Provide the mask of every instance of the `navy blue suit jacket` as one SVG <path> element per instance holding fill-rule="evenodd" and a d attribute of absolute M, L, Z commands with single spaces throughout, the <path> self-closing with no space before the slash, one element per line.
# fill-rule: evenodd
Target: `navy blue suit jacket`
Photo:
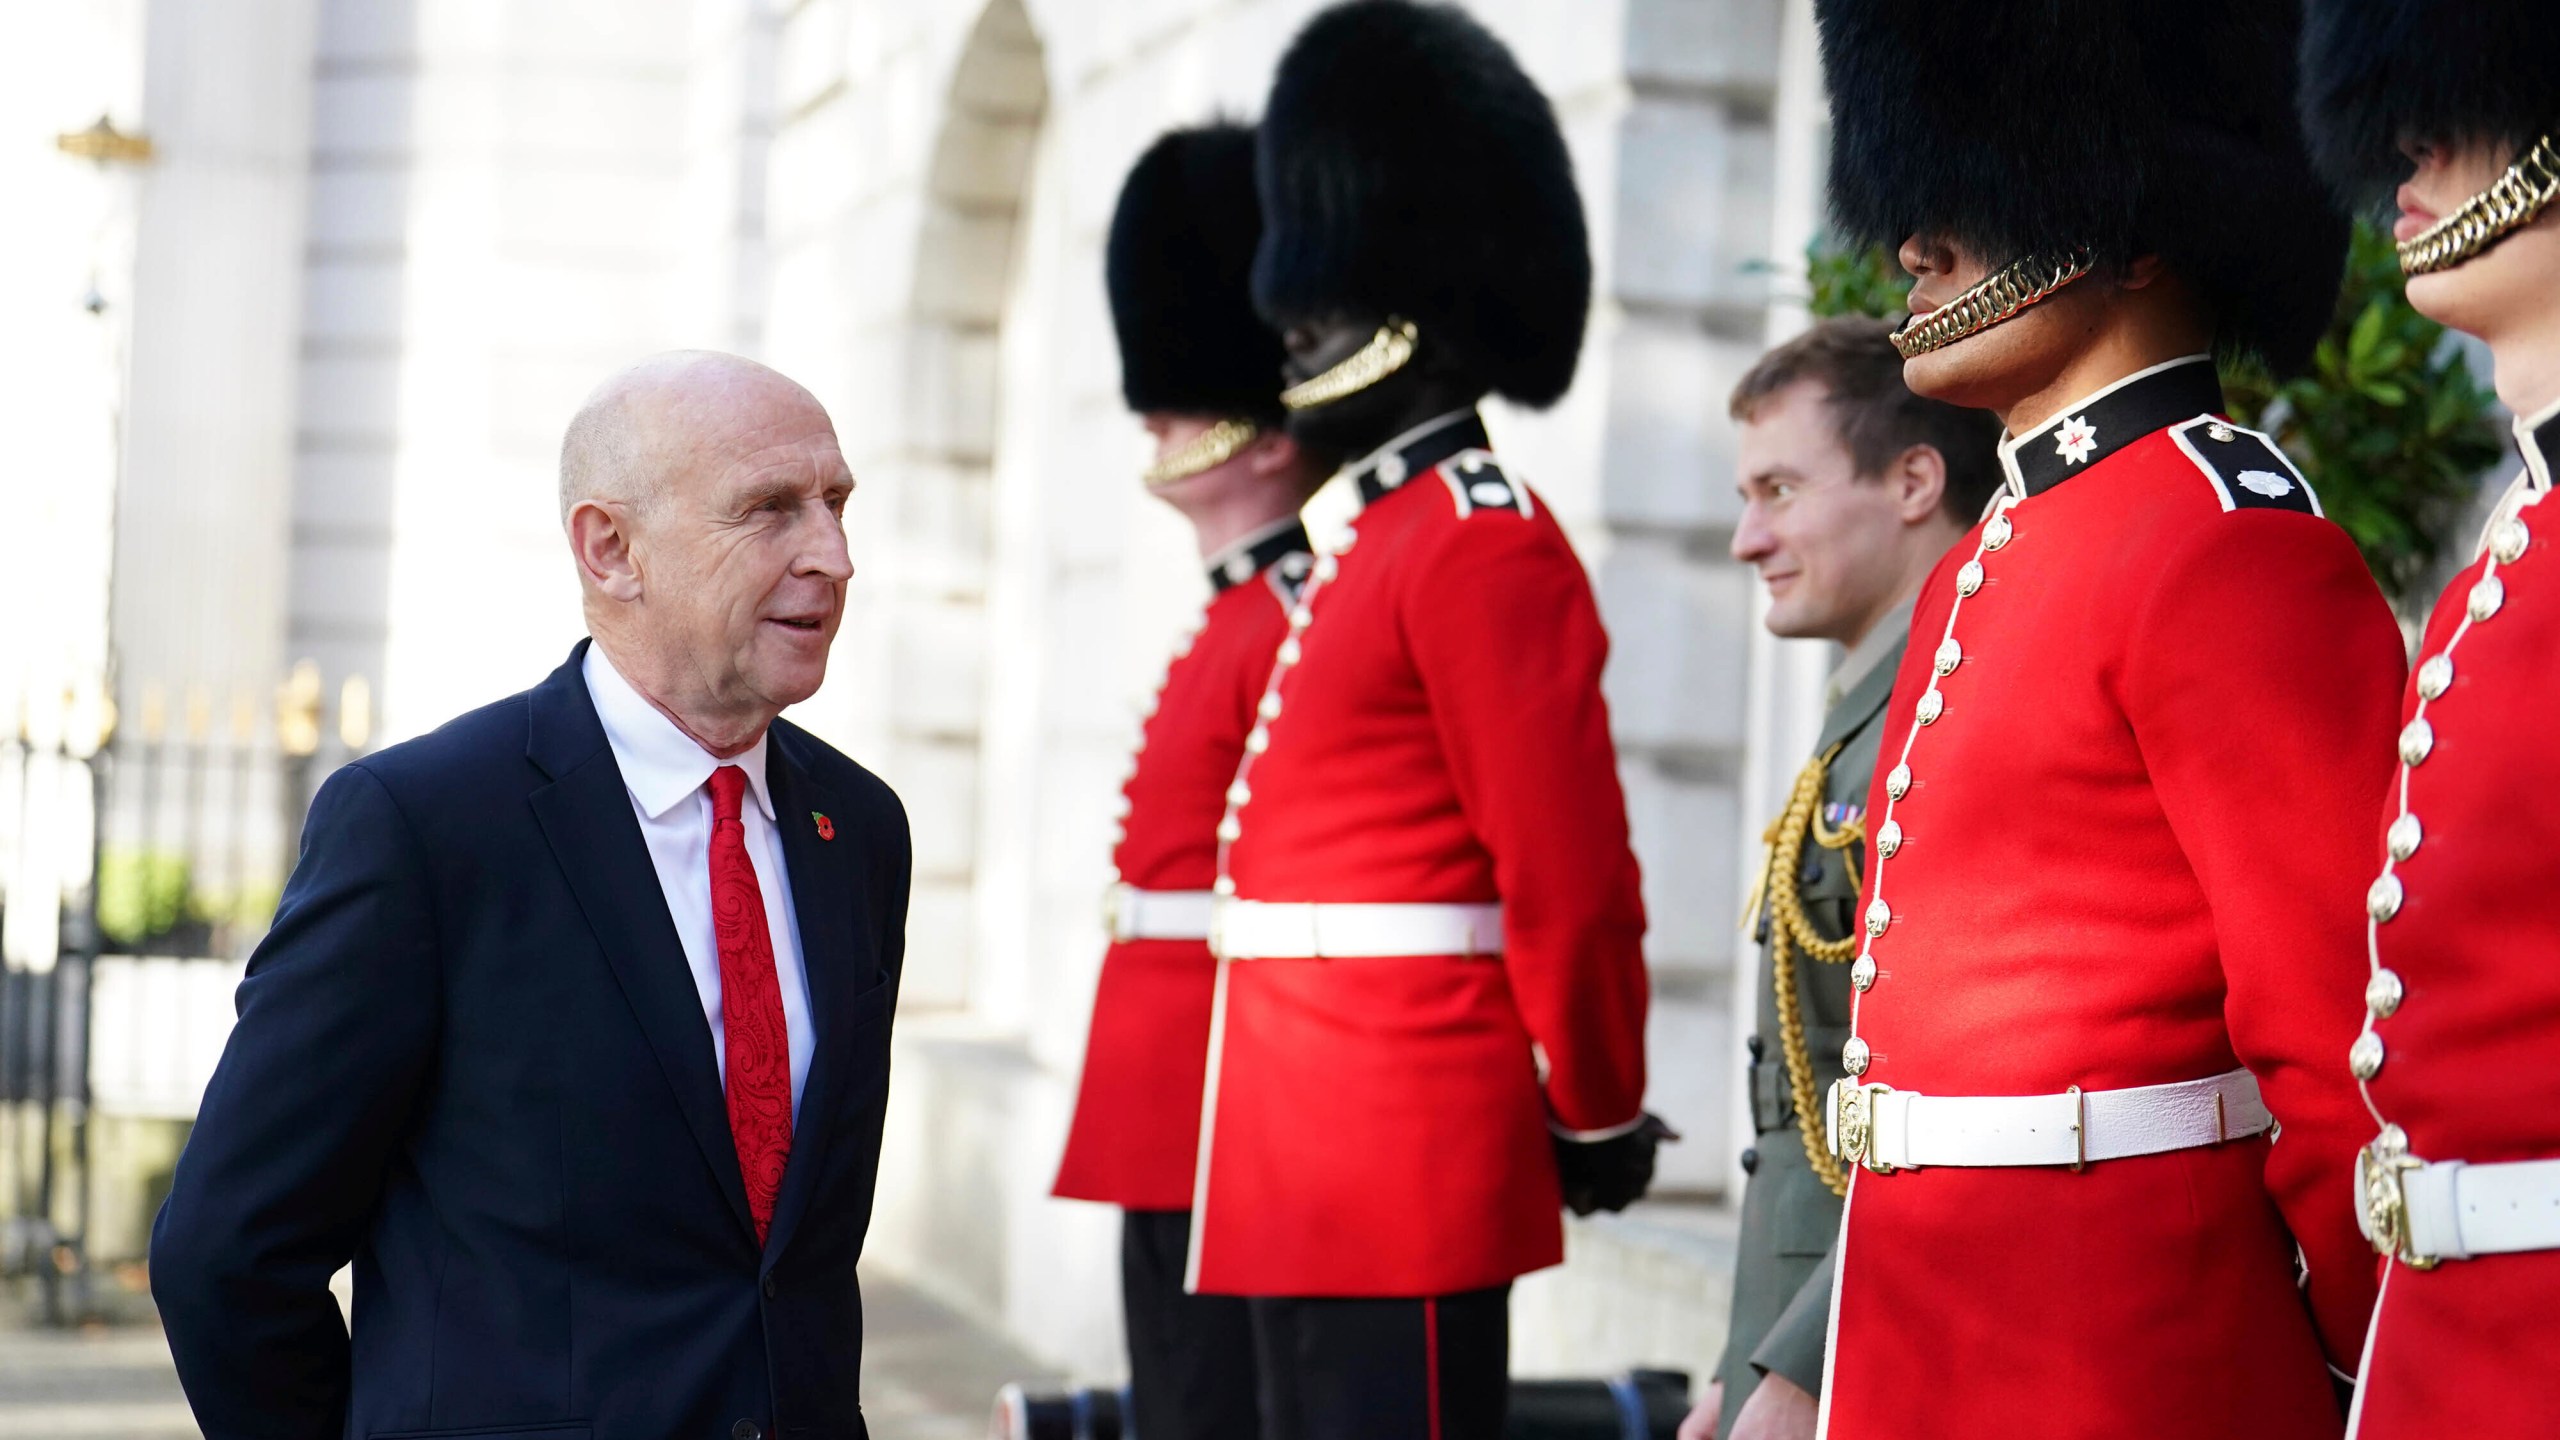
<path fill-rule="evenodd" d="M 251 959 L 230 1038 L 154 1231 L 151 1280 L 183 1384 L 208 1440 L 471 1436 L 478 1440 L 723 1440 L 865 1436 L 856 1396 L 863 1323 L 855 1271 L 873 1201 L 911 865 L 905 812 L 886 784 L 794 725 L 773 725 L 767 763 L 806 965 L 815 1047 L 767 1244 L 755 1241 L 706 1020 L 622 779 L 580 674 L 584 643 L 540 686 L 340 769 L 319 790 L 272 930 Z M 325 1286 L 353 1261 L 352 1336 Z"/>

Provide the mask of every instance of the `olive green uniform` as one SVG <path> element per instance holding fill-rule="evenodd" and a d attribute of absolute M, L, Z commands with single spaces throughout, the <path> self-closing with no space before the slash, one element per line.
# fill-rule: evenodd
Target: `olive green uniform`
<path fill-rule="evenodd" d="M 1830 1255 L 1839 1229 L 1842 1205 L 1812 1169 L 1801 1141 L 1784 1058 L 1775 988 L 1769 983 L 1771 922 L 1764 898 L 1757 930 L 1762 981 L 1747 1078 L 1755 1140 L 1743 1159 L 1746 1174 L 1729 1338 L 1715 1375 L 1724 1385 L 1718 1435 L 1729 1434 L 1734 1417 L 1764 1372 L 1780 1374 L 1813 1395 L 1821 1391 L 1831 1287 Z M 1815 755 L 1840 747 L 1828 766 L 1821 802 L 1833 828 L 1863 815 L 1883 730 L 1882 717 L 1904 649 L 1910 615 L 1908 603 L 1887 616 L 1836 671 Z M 1840 1056 L 1850 1026 L 1849 966 L 1822 962 L 1799 951 L 1792 957 L 1817 1098 L 1841 1077 Z M 1825 940 L 1846 937 L 1855 925 L 1865 846 L 1825 849 L 1806 835 L 1798 859 L 1798 893 L 1810 923 Z"/>

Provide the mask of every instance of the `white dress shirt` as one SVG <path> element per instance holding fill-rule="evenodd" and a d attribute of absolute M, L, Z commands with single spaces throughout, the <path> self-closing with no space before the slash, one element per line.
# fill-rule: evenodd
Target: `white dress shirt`
<path fill-rule="evenodd" d="M 762 893 L 787 1035 L 794 1125 L 814 1045 L 806 976 L 787 872 L 766 774 L 769 733 L 747 751 L 723 761 L 703 749 L 622 678 L 600 647 L 591 643 L 584 661 L 583 676 L 632 804 L 704 1011 L 722 1081 L 726 1084 L 722 987 L 708 871 L 708 846 L 714 811 L 706 783 L 718 765 L 735 764 L 745 772 L 750 803 L 740 806 L 747 851 Z"/>

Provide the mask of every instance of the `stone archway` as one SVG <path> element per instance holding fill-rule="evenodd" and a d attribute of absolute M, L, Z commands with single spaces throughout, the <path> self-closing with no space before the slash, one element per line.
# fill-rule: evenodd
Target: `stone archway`
<path fill-rule="evenodd" d="M 891 682 L 886 757 L 903 790 L 930 803 L 912 808 L 917 851 L 909 948 L 933 963 L 910 968 L 906 1004 L 966 1006 L 975 998 L 974 894 L 981 880 L 978 826 L 988 654 L 987 600 L 994 462 L 1001 409 L 1000 351 L 1016 280 L 1029 174 L 1049 100 L 1042 48 L 1020 0 L 989 0 L 960 47 L 925 168 L 900 369 L 904 437 L 892 498 L 898 552 L 882 569 L 891 593 L 884 644 Z"/>

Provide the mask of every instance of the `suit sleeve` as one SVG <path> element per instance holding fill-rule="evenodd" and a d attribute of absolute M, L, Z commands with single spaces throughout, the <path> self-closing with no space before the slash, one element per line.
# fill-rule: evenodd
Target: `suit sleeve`
<path fill-rule="evenodd" d="M 253 954 L 237 996 L 238 1016 L 154 1228 L 150 1259 L 153 1292 L 185 1391 L 207 1440 L 334 1440 L 343 1430 L 349 1383 L 348 1336 L 327 1282 L 352 1257 L 429 1070 L 439 1022 L 432 921 L 419 849 L 396 803 L 373 773 L 352 765 L 333 774 L 314 800 L 297 863 L 269 933 Z"/>
<path fill-rule="evenodd" d="M 1778 1374 L 1813 1396 L 1821 1393 L 1827 1346 L 1837 1247 L 1826 1253 L 1749 1358 L 1752 1366 L 1762 1374 Z"/>
<path fill-rule="evenodd" d="M 2124 703 L 2165 813 L 2209 902 L 2225 974 L 2225 1019 L 2238 1058 L 2254 1073 L 2281 1132 L 2267 1154 L 2266 1183 L 2303 1252 L 2311 1307 L 2332 1365 L 2352 1374 L 2375 1298 L 2376 1265 L 2354 1222 L 2353 1157 L 2373 1131 L 2344 1058 L 2360 1028 L 2366 971 L 2361 893 L 2380 862 L 2374 838 L 2390 778 L 2404 648 L 2397 626 L 2348 537 L 2328 522 L 2289 513 L 2244 512 L 2210 518 L 2161 568 L 2137 617 L 2124 676 Z"/>
<path fill-rule="evenodd" d="M 1592 1139 L 1639 1119 L 1645 1086 L 1644 1029 L 1648 996 L 1641 944 L 1645 921 L 1601 680 L 1607 644 L 1587 577 L 1560 531 L 1548 519 L 1488 512 L 1465 520 L 1416 569 L 1402 609 L 1405 629 L 1464 812 L 1492 861 L 1505 913 L 1506 970 L 1523 1021 L 1546 1057 L 1550 1121 L 1559 1132 Z"/>

